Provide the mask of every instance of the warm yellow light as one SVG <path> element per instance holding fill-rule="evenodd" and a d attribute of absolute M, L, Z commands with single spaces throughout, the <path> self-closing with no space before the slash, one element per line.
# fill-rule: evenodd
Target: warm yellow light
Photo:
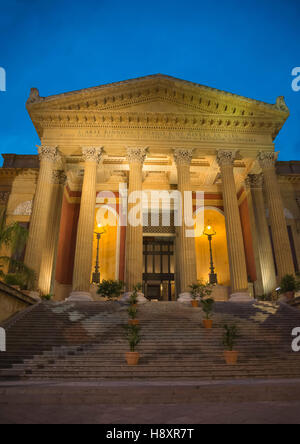
<path fill-rule="evenodd" d="M 213 236 L 217 233 L 215 231 L 211 224 L 209 222 L 208 224 L 205 228 L 203 232 L 203 234 L 209 236 L 207 235 Z"/>

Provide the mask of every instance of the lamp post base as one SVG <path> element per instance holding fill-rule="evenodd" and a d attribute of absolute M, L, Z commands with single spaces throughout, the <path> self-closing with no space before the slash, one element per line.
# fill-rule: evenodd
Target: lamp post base
<path fill-rule="evenodd" d="M 217 274 L 215 273 L 210 273 L 209 276 L 209 283 L 212 285 L 219 283 L 218 282 L 217 278 Z"/>

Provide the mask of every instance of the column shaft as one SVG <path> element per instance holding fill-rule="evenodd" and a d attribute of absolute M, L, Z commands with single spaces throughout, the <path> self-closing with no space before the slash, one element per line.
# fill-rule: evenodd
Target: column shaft
<path fill-rule="evenodd" d="M 180 293 L 185 293 L 190 292 L 189 286 L 197 282 L 196 256 L 195 241 L 195 237 L 187 237 L 186 230 L 190 230 L 192 227 L 186 227 L 184 217 L 184 207 L 192 202 L 186 201 L 184 192 L 192 192 L 190 178 L 190 166 L 192 158 L 192 150 L 176 149 L 174 151 L 174 157 L 177 165 L 178 183 L 178 190 L 181 194 L 182 198 L 182 222 L 180 227 L 178 227 L 178 239 L 176 253 L 180 257 L 178 257 L 180 277 Z"/>
<path fill-rule="evenodd" d="M 46 230 L 48 222 L 51 199 L 52 187 L 53 189 L 52 176 L 53 166 L 58 157 L 56 148 L 41 146 L 39 149 L 40 167 L 38 179 L 30 222 L 29 234 L 27 244 L 24 263 L 35 272 L 36 278 L 36 287 L 38 282 Z"/>
<path fill-rule="evenodd" d="M 258 159 L 263 172 L 265 189 L 266 195 L 273 240 L 276 261 L 279 280 L 286 274 L 294 274 L 295 272 L 288 234 L 282 199 L 276 175 L 275 166 L 275 152 L 259 152 Z"/>
<path fill-rule="evenodd" d="M 126 231 L 126 285 L 128 291 L 132 291 L 134 286 L 138 283 L 143 283 L 143 225 L 133 226 L 130 222 L 130 218 L 129 218 Z M 136 192 L 140 193 L 140 200 L 142 197 L 142 171 L 143 163 L 147 153 L 147 148 L 127 148 L 127 154 L 130 166 L 129 179 L 129 192 L 128 196 L 130 197 L 131 193 Z M 130 216 L 130 210 L 137 204 L 129 203 L 128 206 L 128 216 Z M 141 206 L 141 212 L 142 210 L 142 204 Z"/>
<path fill-rule="evenodd" d="M 96 182 L 97 168 L 102 152 L 102 148 L 83 148 L 83 155 L 85 162 L 84 176 L 82 190 L 80 206 L 80 210 L 77 233 L 74 267 L 73 278 L 73 292 L 84 292 L 89 293 L 90 289 L 92 264 L 93 234 L 94 230 L 95 216 L 96 188 Z"/>
<path fill-rule="evenodd" d="M 260 248 L 259 244 L 259 240 L 254 208 L 254 202 L 252 197 L 251 188 L 251 180 L 248 175 L 245 181 L 245 189 L 247 202 L 248 206 L 250 226 L 251 231 L 252 243 L 253 248 L 255 265 L 256 273 L 256 281 L 254 282 L 255 294 L 257 295 L 261 295 L 265 293 L 263 283 L 261 264 L 259 249 Z"/>
<path fill-rule="evenodd" d="M 233 169 L 234 157 L 235 153 L 230 151 L 219 151 L 217 160 L 220 166 L 223 192 L 223 200 L 225 215 L 228 249 L 231 280 L 231 287 L 232 293 L 248 292 L 248 284 L 246 262 L 242 230 L 238 204 Z"/>
<path fill-rule="evenodd" d="M 268 225 L 266 218 L 266 212 L 262 187 L 263 185 L 262 175 L 249 175 L 253 205 L 253 209 L 255 218 L 255 225 L 257 236 L 257 245 L 259 256 L 263 293 L 266 294 L 271 293 L 276 287 L 276 278 L 273 254 Z"/>
<path fill-rule="evenodd" d="M 43 294 L 49 294 L 51 291 L 51 287 L 55 255 L 57 246 L 60 222 L 62 202 L 65 182 L 66 178 L 65 174 L 61 171 L 57 170 L 53 172 L 53 184 L 51 201 L 48 222 L 46 230 L 44 246 L 40 270 L 39 281 L 39 288 Z"/>

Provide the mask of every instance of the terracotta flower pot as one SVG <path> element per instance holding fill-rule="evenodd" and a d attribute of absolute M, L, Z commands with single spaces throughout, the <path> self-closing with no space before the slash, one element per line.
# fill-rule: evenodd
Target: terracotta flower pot
<path fill-rule="evenodd" d="M 127 363 L 130 366 L 134 366 L 138 364 L 140 355 L 139 354 L 138 352 L 127 352 L 125 355 Z"/>
<path fill-rule="evenodd" d="M 194 308 L 198 308 L 199 304 L 200 303 L 196 300 L 192 300 L 191 303 Z"/>
<path fill-rule="evenodd" d="M 209 329 L 211 329 L 213 324 L 213 321 L 211 320 L 205 319 L 204 318 L 203 323 L 204 328 Z"/>
<path fill-rule="evenodd" d="M 238 356 L 238 352 L 236 351 L 230 351 L 226 350 L 228 351 L 224 351 L 224 355 L 226 363 L 229 365 L 236 365 L 237 363 Z"/>
<path fill-rule="evenodd" d="M 284 294 L 287 300 L 289 301 L 293 299 L 295 294 L 295 293 L 294 291 L 290 291 L 288 292 L 287 292 Z"/>
<path fill-rule="evenodd" d="M 130 319 L 128 322 L 129 325 L 136 325 L 134 326 L 139 325 L 139 320 L 137 319 Z"/>

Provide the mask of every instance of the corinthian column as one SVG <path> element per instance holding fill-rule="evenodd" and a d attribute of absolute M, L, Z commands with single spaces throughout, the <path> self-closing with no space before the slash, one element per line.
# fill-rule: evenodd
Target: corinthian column
<path fill-rule="evenodd" d="M 38 283 L 42 256 L 46 230 L 48 223 L 52 189 L 52 173 L 54 164 L 58 159 L 58 151 L 56 147 L 40 146 L 38 149 L 40 164 L 38 179 L 30 222 L 29 234 L 26 249 L 25 260 L 25 264 L 35 272 L 35 289 Z"/>
<path fill-rule="evenodd" d="M 130 203 L 130 200 L 132 193 L 137 192 L 137 197 L 142 200 L 142 167 L 147 154 L 148 148 L 127 148 L 127 156 L 130 168 L 129 175 L 129 195 L 128 214 L 129 218 L 126 233 L 126 284 L 128 292 L 132 291 L 134 286 L 138 283 L 142 283 L 143 279 L 143 227 L 141 223 L 137 226 L 133 226 L 130 216 L 131 209 L 138 203 Z M 140 200 L 140 208 L 142 212 L 142 204 Z M 140 214 L 141 218 L 142 221 L 142 214 Z"/>
<path fill-rule="evenodd" d="M 92 257 L 93 239 L 95 212 L 96 192 L 96 181 L 97 167 L 103 152 L 103 147 L 85 147 L 81 149 L 85 163 L 84 168 L 84 175 L 80 206 L 80 210 L 77 233 L 75 256 L 74 264 L 72 292 L 68 300 L 92 300 L 90 292 L 90 288 L 92 264 Z"/>
<path fill-rule="evenodd" d="M 255 244 L 258 252 L 260 273 L 262 285 L 262 294 L 267 294 L 272 292 L 276 287 L 276 279 L 273 254 L 269 231 L 267 223 L 263 191 L 263 178 L 262 174 L 257 175 L 251 174 L 248 177 L 248 182 L 251 192 L 252 209 L 254 216 L 254 229 L 256 236 L 256 240 Z"/>
<path fill-rule="evenodd" d="M 284 209 L 275 170 L 275 152 L 260 152 L 258 155 L 258 160 L 263 172 L 265 189 L 266 195 L 272 234 L 279 279 L 280 279 L 287 274 L 294 274 L 295 272 L 288 234 L 286 222 L 284 214 Z"/>
<path fill-rule="evenodd" d="M 233 166 L 235 155 L 235 151 L 221 151 L 217 152 L 217 160 L 220 167 L 222 182 L 223 201 L 224 207 L 229 258 L 231 282 L 231 292 L 232 290 L 231 300 L 246 300 L 250 298 L 248 291 L 248 284 L 244 245 L 239 209 L 238 204 L 233 170 Z"/>
<path fill-rule="evenodd" d="M 51 291 L 52 277 L 55 259 L 55 254 L 57 246 L 60 222 L 61 211 L 63 195 L 66 178 L 64 171 L 56 170 L 52 174 L 52 180 L 53 184 L 52 191 L 50 208 L 48 222 L 46 230 L 43 253 L 42 258 L 39 279 L 39 288 L 44 295 L 49 294 Z"/>
<path fill-rule="evenodd" d="M 182 223 L 178 230 L 178 246 L 177 253 L 179 256 L 180 288 L 180 299 L 185 300 L 186 293 L 190 293 L 189 286 L 197 282 L 196 258 L 195 241 L 195 237 L 187 237 L 187 230 L 191 230 L 191 227 L 186 227 L 185 222 L 184 213 L 182 210 Z M 178 190 L 181 194 L 183 210 L 184 210 L 186 205 L 192 204 L 192 198 L 190 201 L 186 199 L 185 192 L 192 192 L 190 178 L 190 168 L 193 150 L 183 149 L 178 148 L 174 150 L 174 158 L 177 166 L 178 184 Z"/>

